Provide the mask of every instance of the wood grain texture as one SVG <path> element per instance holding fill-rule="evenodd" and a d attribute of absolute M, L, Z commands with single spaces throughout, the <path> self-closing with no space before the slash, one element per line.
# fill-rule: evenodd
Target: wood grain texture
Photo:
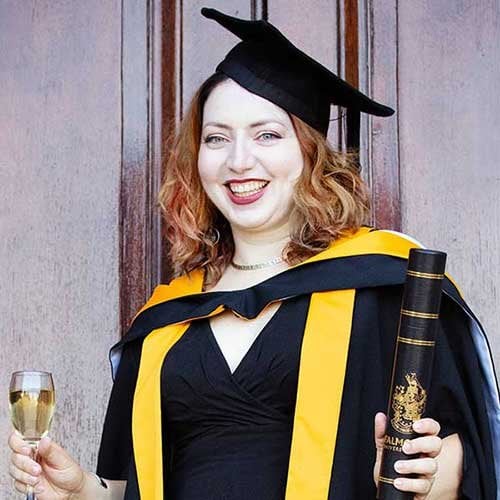
<path fill-rule="evenodd" d="M 161 54 L 155 58 L 157 62 L 153 75 L 154 85 L 161 90 L 155 92 L 160 98 L 155 100 L 154 116 L 159 117 L 156 121 L 155 130 L 155 167 L 160 174 L 156 177 L 159 182 L 164 177 L 164 166 L 170 152 L 180 118 L 181 111 L 179 90 L 181 82 L 180 43 L 181 35 L 180 28 L 180 0 L 164 2 L 161 11 L 161 24 L 154 23 L 162 28 L 155 30 L 157 41 L 155 45 Z M 166 240 L 162 238 L 165 228 L 165 220 L 161 217 L 158 221 L 159 227 L 157 233 L 161 250 L 158 254 L 160 261 L 159 266 L 161 270 L 160 279 L 161 283 L 168 283 L 172 277 L 172 272 L 168 257 L 168 247 Z M 161 187 L 157 186 L 156 192 Z"/>
<path fill-rule="evenodd" d="M 339 57 L 343 43 L 339 38 L 339 32 L 338 28 L 339 16 L 337 0 L 320 0 L 306 4 L 301 0 L 268 0 L 268 11 L 269 21 L 278 27 L 296 46 L 334 72 L 341 75 L 343 71 L 343 59 Z M 339 148 L 342 141 L 340 136 L 341 130 L 338 119 L 341 115 L 339 108 L 332 106 L 331 121 L 328 136 L 330 142 L 335 148 Z"/>
<path fill-rule="evenodd" d="M 123 109 L 122 132 L 122 161 L 120 207 L 120 230 L 121 234 L 120 269 L 121 290 L 120 303 L 122 333 L 127 330 L 134 316 L 150 295 L 155 285 L 160 281 L 161 267 L 160 215 L 157 204 L 157 194 L 159 189 L 163 156 L 163 137 L 166 123 L 172 111 L 168 106 L 163 113 L 163 102 L 171 103 L 163 72 L 169 67 L 169 47 L 163 42 L 168 34 L 169 23 L 175 16 L 175 8 L 167 11 L 161 0 L 149 0 L 144 2 L 124 2 L 122 17 L 122 99 Z"/>
<path fill-rule="evenodd" d="M 0 4 L 0 70 L 2 83 L 0 133 L 0 340 L 0 388 L 5 404 L 10 372 L 23 368 L 43 369 L 53 371 L 57 390 L 57 407 L 52 434 L 89 468 L 94 467 L 111 382 L 107 351 L 119 339 L 118 286 L 118 212 L 120 161 L 120 27 L 121 9 L 119 1 L 102 2 L 95 0 L 81 2 L 73 0 L 29 1 L 3 0 Z M 13 490 L 7 473 L 9 456 L 5 442 L 10 429 L 7 405 L 0 404 L 0 499 L 20 498 Z"/>
<path fill-rule="evenodd" d="M 356 88 L 359 88 L 359 48 L 359 17 L 358 0 L 344 0 L 344 37 L 345 41 L 344 45 L 345 57 L 345 80 Z M 360 145 L 360 112 L 356 110 L 347 110 L 346 117 L 346 146 L 349 151 L 359 151 Z"/>
<path fill-rule="evenodd" d="M 211 1 L 201 0 L 181 1 L 181 27 L 182 31 L 181 48 L 182 80 L 180 90 L 182 111 L 186 109 L 196 90 L 209 76 L 213 74 L 218 63 L 223 59 L 226 54 L 239 40 L 238 38 L 223 28 L 217 23 L 202 16 L 200 12 L 202 7 L 210 7 L 218 9 L 229 15 L 250 19 L 252 11 L 252 0 L 215 0 Z"/>
<path fill-rule="evenodd" d="M 500 174 L 498 166 L 500 155 L 500 100 L 497 95 L 500 84 L 500 5 L 497 0 L 449 2 L 445 0 L 429 0 L 421 2 L 399 2 L 399 74 L 400 104 L 399 108 L 403 221 L 403 229 L 428 245 L 448 252 L 448 269 L 461 286 L 467 299 L 488 331 L 498 366 L 500 362 L 500 218 Z"/>
<path fill-rule="evenodd" d="M 397 0 L 367 0 L 365 9 L 366 23 L 361 25 L 367 34 L 367 47 L 368 53 L 367 64 L 369 76 L 368 83 L 371 97 L 380 102 L 396 109 L 396 115 L 388 118 L 374 117 L 370 118 L 367 144 L 373 204 L 373 224 L 379 227 L 400 230 L 401 226 L 398 135 L 399 131 L 398 126 L 399 115 L 398 104 L 398 89 L 397 72 L 398 54 L 397 50 L 398 36 Z"/>

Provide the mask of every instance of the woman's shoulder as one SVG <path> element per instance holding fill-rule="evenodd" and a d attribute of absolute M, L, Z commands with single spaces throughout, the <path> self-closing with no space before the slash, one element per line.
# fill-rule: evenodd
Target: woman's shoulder
<path fill-rule="evenodd" d="M 202 292 L 203 282 L 203 269 L 196 269 L 188 273 L 174 278 L 167 284 L 158 284 L 153 291 L 151 296 L 137 314 L 138 315 L 143 311 L 161 303 L 177 298 Z"/>
<path fill-rule="evenodd" d="M 376 228 L 371 228 L 370 232 L 387 237 L 388 236 L 393 238 L 407 241 L 419 247 L 424 247 L 424 244 L 418 240 L 413 236 L 403 232 L 390 229 Z"/>
<path fill-rule="evenodd" d="M 327 248 L 306 260 L 302 264 L 339 258 L 354 257 L 362 257 L 372 255 L 378 255 L 396 257 L 407 259 L 411 248 L 424 248 L 424 245 L 411 236 L 400 232 L 364 226 L 357 230 L 348 233 L 331 242 Z"/>

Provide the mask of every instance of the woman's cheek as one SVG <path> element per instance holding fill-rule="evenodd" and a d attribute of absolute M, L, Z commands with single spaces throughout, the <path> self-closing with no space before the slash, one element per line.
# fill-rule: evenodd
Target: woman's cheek
<path fill-rule="evenodd" d="M 213 187 L 216 182 L 216 174 L 213 169 L 211 169 L 209 165 L 204 165 L 198 169 L 198 173 L 200 178 L 201 183 L 206 192 L 207 191 L 214 188 Z"/>
<path fill-rule="evenodd" d="M 207 150 L 204 148 L 200 150 L 198 160 L 198 172 L 201 179 L 206 183 L 213 183 L 217 182 L 221 168 L 224 164 L 225 160 L 225 153 L 222 151 Z"/>

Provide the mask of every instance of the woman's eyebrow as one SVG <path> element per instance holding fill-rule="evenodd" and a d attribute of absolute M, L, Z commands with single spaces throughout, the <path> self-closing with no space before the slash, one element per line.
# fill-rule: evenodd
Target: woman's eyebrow
<path fill-rule="evenodd" d="M 251 123 L 248 127 L 249 128 L 254 128 L 272 123 L 276 123 L 282 126 L 286 126 L 280 121 L 275 119 L 263 119 L 265 120 L 260 120 L 256 122 Z M 203 128 L 210 126 L 221 128 L 228 130 L 232 128 L 226 124 L 219 122 L 208 122 L 203 125 Z"/>
<path fill-rule="evenodd" d="M 212 126 L 214 127 L 226 129 L 230 129 L 231 127 L 223 123 L 217 122 L 208 122 L 204 124 L 203 127 L 204 128 L 208 126 Z"/>
<path fill-rule="evenodd" d="M 280 121 L 275 119 L 264 119 L 266 120 L 261 120 L 257 122 L 250 124 L 249 128 L 255 128 L 261 126 L 268 125 L 266 124 L 274 123 L 278 124 L 282 126 L 286 126 Z"/>

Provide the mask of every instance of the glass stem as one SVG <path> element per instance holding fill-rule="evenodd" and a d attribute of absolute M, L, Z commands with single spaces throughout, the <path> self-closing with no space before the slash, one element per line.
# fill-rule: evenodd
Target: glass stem
<path fill-rule="evenodd" d="M 38 450 L 37 443 L 35 442 L 29 442 L 30 450 L 31 450 L 30 457 L 34 461 L 38 462 Z M 33 486 L 29 485 L 28 485 L 27 489 L 26 500 L 36 500 L 36 496 L 33 490 Z"/>

